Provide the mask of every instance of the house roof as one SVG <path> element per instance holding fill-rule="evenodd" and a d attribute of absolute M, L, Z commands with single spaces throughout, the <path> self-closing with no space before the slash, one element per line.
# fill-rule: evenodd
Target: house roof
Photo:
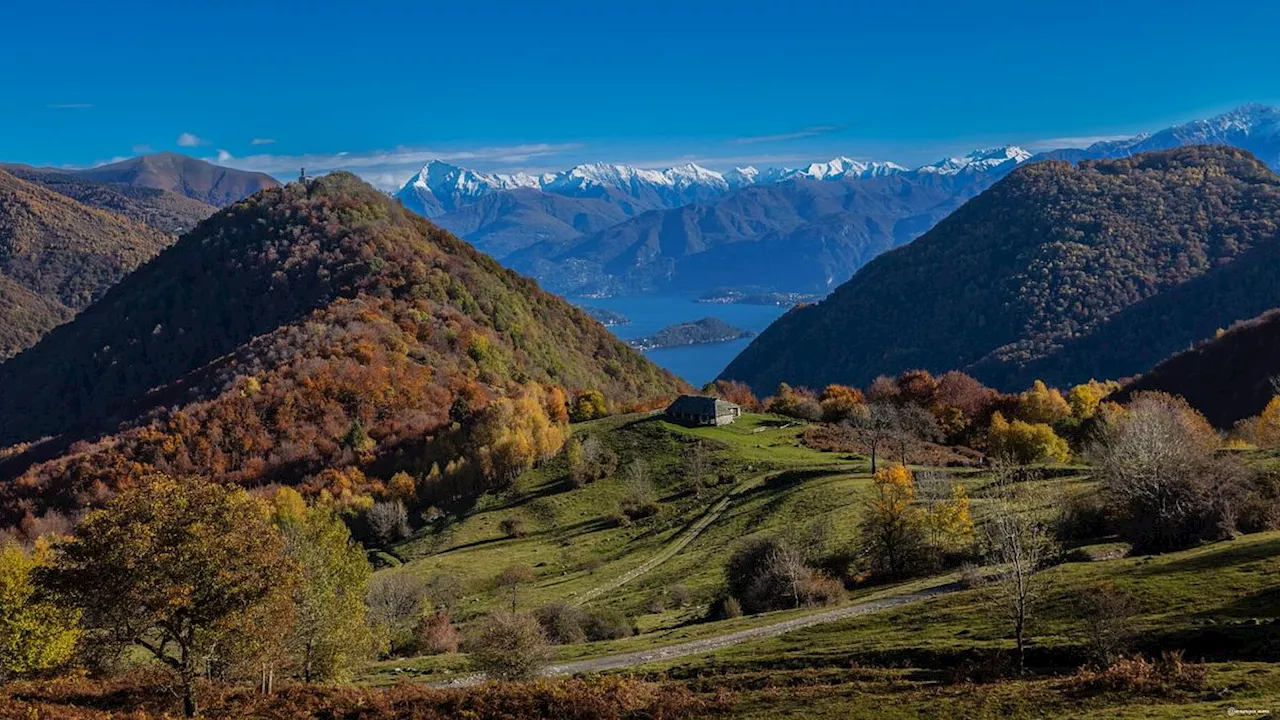
<path fill-rule="evenodd" d="M 681 395 L 668 408 L 668 412 L 712 417 L 730 413 L 733 408 L 737 408 L 737 405 L 711 396 Z"/>

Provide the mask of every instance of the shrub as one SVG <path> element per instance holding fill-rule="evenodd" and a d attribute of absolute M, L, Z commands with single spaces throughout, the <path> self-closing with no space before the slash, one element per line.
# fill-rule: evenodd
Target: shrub
<path fill-rule="evenodd" d="M 812 605 L 826 604 L 839 598 L 842 591 L 839 583 L 819 573 L 805 563 L 804 556 L 780 538 L 765 538 L 747 541 L 731 556 L 726 568 L 726 579 L 730 595 L 740 603 L 743 610 L 754 613 Z"/>
<path fill-rule="evenodd" d="M 650 614 L 662 614 L 666 609 L 662 599 L 659 597 L 654 597 L 649 600 L 645 607 L 646 612 Z"/>
<path fill-rule="evenodd" d="M 1065 501 L 1054 523 L 1053 529 L 1056 539 L 1064 543 L 1082 541 L 1104 537 L 1111 534 L 1113 522 L 1109 510 L 1101 497 L 1096 493 L 1080 493 L 1069 496 Z"/>
<path fill-rule="evenodd" d="M 983 586 L 986 582 L 986 578 L 981 567 L 972 563 L 964 563 L 960 568 L 958 580 L 960 586 L 966 589 L 974 589 Z"/>
<path fill-rule="evenodd" d="M 1127 650 L 1135 631 L 1132 625 L 1132 620 L 1138 609 L 1136 600 L 1132 595 L 1109 582 L 1101 582 L 1079 592 L 1074 603 L 1085 630 L 1092 662 L 1098 667 L 1107 667 L 1118 661 Z"/>
<path fill-rule="evenodd" d="M 487 616 L 467 645 L 473 664 L 490 678 L 500 680 L 524 680 L 536 678 L 540 675 L 551 657 L 547 639 L 538 621 L 529 614 L 497 611 Z"/>
<path fill-rule="evenodd" d="M 418 652 L 428 655 L 450 654 L 458 651 L 460 641 L 458 632 L 452 623 L 447 612 L 433 612 L 424 615 L 420 618 L 414 630 L 415 645 Z"/>
<path fill-rule="evenodd" d="M 692 594 L 688 587 L 681 585 L 676 585 L 669 590 L 673 607 L 682 608 L 690 604 L 692 598 Z"/>
<path fill-rule="evenodd" d="M 542 607 L 535 614 L 536 618 L 550 641 L 556 644 L 577 644 L 587 641 L 585 626 L 587 622 L 587 614 L 584 610 L 572 606 L 562 601 L 557 601 Z"/>
<path fill-rule="evenodd" d="M 743 610 L 740 602 L 735 598 L 731 596 L 725 596 L 717 599 L 711 604 L 706 618 L 711 621 L 715 621 L 739 618 L 743 616 Z"/>
<path fill-rule="evenodd" d="M 1083 669 L 1073 679 L 1073 684 L 1078 692 L 1092 695 L 1101 692 L 1119 692 L 1166 697 L 1176 697 L 1186 693 L 1203 691 L 1206 686 L 1207 669 L 1205 665 L 1185 661 L 1182 651 L 1165 651 L 1158 660 L 1153 661 L 1139 655 L 1131 658 L 1122 658 L 1102 669 Z"/>
<path fill-rule="evenodd" d="M 464 593 L 463 581 L 456 575 L 448 573 L 437 573 L 428 579 L 426 585 L 427 594 L 437 608 L 452 609 Z"/>
<path fill-rule="evenodd" d="M 593 641 L 612 640 L 626 638 L 636 633 L 631 621 L 617 611 L 599 610 L 589 613 L 584 627 L 588 640 Z"/>
<path fill-rule="evenodd" d="M 514 539 L 526 536 L 526 529 L 524 521 L 519 518 L 506 518 L 499 523 L 499 529 L 506 537 Z"/>

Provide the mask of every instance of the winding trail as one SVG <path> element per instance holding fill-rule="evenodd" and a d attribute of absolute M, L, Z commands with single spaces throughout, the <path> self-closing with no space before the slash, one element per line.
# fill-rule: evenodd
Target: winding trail
<path fill-rule="evenodd" d="M 883 611 L 949 594 L 962 589 L 958 583 L 949 583 L 914 592 L 873 599 L 774 623 L 662 647 L 554 665 L 548 668 L 545 674 L 549 676 L 582 674 L 620 669 L 710 652 L 752 641 L 769 638 L 813 626 Z M 485 682 L 484 674 L 470 674 L 435 684 L 440 687 L 465 687 Z"/>
<path fill-rule="evenodd" d="M 571 601 L 572 605 L 582 605 L 647 573 L 673 557 L 697 538 L 727 510 L 734 498 L 778 472 L 768 472 L 755 475 L 743 481 L 729 491 L 672 542 L 639 566 L 603 584 L 587 590 Z"/>

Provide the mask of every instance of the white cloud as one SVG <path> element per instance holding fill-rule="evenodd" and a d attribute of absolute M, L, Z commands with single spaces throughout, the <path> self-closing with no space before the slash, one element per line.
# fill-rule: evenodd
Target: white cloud
<path fill-rule="evenodd" d="M 90 109 L 94 107 L 94 105 L 90 103 L 52 103 L 45 106 L 50 109 Z"/>
<path fill-rule="evenodd" d="M 216 164 L 225 165 L 234 160 L 233 156 L 229 151 L 222 149 L 217 150 Z"/>
<path fill-rule="evenodd" d="M 250 143 L 252 145 L 257 146 L 274 144 L 276 141 L 271 138 L 253 138 Z"/>
<path fill-rule="evenodd" d="M 136 155 L 140 155 L 153 153 L 154 149 L 149 144 L 136 144 L 131 147 L 131 151 Z"/>
<path fill-rule="evenodd" d="M 841 125 L 822 125 L 802 129 L 794 132 L 770 135 L 742 137 L 731 140 L 731 144 L 752 144 L 770 142 L 781 142 L 820 136 L 836 132 L 847 126 Z"/>
<path fill-rule="evenodd" d="M 1034 141 L 1021 145 L 1027 149 L 1034 151 L 1043 151 L 1068 148 L 1085 148 L 1098 142 L 1111 141 L 1128 139 L 1134 136 L 1128 134 L 1114 135 L 1078 136 L 1054 138 Z"/>
<path fill-rule="evenodd" d="M 208 141 L 194 134 L 187 132 L 182 132 L 177 139 L 177 144 L 181 147 L 195 147 L 208 144 Z"/>

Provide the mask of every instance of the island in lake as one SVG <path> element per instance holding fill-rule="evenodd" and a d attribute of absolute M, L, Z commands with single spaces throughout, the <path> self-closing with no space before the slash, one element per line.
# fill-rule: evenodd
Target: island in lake
<path fill-rule="evenodd" d="M 698 298 L 697 302 L 707 304 L 726 304 L 767 305 L 789 307 L 805 303 L 816 302 L 822 298 L 817 295 L 794 292 L 780 292 L 776 291 L 758 292 L 748 292 L 732 289 L 718 289 L 707 293 Z"/>
<path fill-rule="evenodd" d="M 696 321 L 678 324 L 667 327 L 650 336 L 629 340 L 628 344 L 639 350 L 648 350 L 700 344 L 725 342 L 756 336 L 755 332 L 735 327 L 717 318 L 707 317 Z"/>
<path fill-rule="evenodd" d="M 606 327 L 612 327 L 630 324 L 630 319 L 621 313 L 615 311 L 597 307 L 581 306 L 586 313 Z"/>

